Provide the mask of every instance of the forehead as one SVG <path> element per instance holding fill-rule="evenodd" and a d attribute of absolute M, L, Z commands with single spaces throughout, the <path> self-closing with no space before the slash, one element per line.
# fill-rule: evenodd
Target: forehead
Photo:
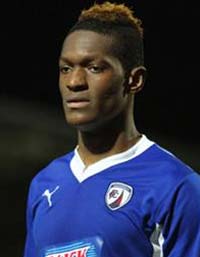
<path fill-rule="evenodd" d="M 64 41 L 63 46 L 61 52 L 61 56 L 65 57 L 66 55 L 68 56 L 76 54 L 81 55 L 101 56 L 102 55 L 112 55 L 111 51 L 113 46 L 113 38 L 107 35 L 100 34 L 96 32 L 84 30 L 78 30 L 69 34 Z"/>

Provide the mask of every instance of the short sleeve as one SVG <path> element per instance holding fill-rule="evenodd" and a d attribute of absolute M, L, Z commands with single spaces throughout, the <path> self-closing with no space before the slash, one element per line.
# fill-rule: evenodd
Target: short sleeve
<path fill-rule="evenodd" d="M 164 257 L 200 257 L 200 176 L 196 174 L 193 174 L 188 176 L 180 183 L 175 192 L 169 213 L 163 228 L 163 233 L 165 240 L 163 245 Z"/>

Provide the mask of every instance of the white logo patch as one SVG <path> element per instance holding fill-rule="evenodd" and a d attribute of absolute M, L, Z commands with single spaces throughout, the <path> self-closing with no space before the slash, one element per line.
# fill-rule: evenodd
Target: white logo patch
<path fill-rule="evenodd" d="M 115 210 L 123 206 L 128 203 L 131 198 L 133 194 L 133 188 L 130 186 L 126 184 L 119 182 L 115 182 L 111 183 L 108 189 L 106 194 L 105 199 L 107 205 L 111 210 Z"/>
<path fill-rule="evenodd" d="M 50 208 L 52 205 L 52 199 L 51 201 L 52 196 L 59 188 L 59 186 L 55 186 L 57 187 L 51 192 L 50 193 L 49 189 L 46 189 L 43 194 L 42 196 L 46 197 Z"/>

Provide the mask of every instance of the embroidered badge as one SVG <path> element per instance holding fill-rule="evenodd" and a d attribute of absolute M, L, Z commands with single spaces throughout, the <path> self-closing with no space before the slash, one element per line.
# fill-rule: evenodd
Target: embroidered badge
<path fill-rule="evenodd" d="M 130 186 L 126 184 L 119 182 L 114 182 L 112 183 L 111 183 L 108 189 L 106 194 L 105 199 L 107 205 L 111 210 L 115 210 L 122 207 L 123 206 L 128 203 L 131 198 L 133 194 L 133 188 Z"/>

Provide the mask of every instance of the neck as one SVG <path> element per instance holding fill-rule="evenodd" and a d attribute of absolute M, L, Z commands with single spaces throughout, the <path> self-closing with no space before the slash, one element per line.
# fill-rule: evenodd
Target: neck
<path fill-rule="evenodd" d="M 124 151 L 128 149 L 132 146 L 138 141 L 141 136 L 137 130 L 135 126 L 134 121 L 132 115 L 127 120 L 123 116 L 125 115 L 119 115 L 100 128 L 90 131 L 78 131 L 78 151 L 85 165 L 88 166 L 104 158 Z"/>

